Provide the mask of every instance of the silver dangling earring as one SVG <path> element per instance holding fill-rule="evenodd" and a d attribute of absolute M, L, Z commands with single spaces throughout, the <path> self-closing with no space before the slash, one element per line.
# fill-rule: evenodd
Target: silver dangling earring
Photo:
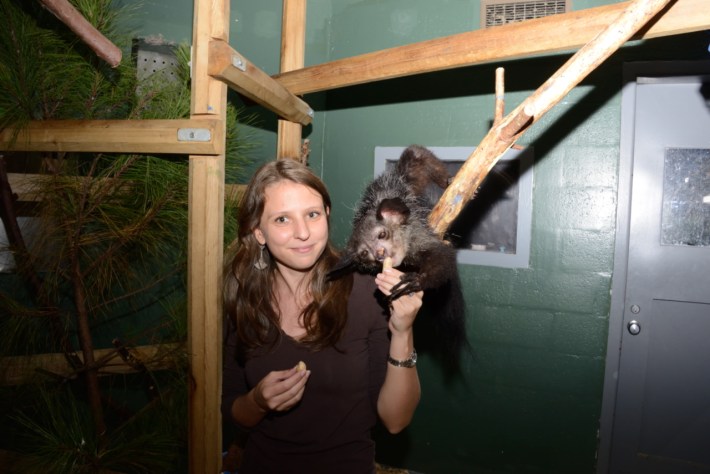
<path fill-rule="evenodd" d="M 261 244 L 260 249 L 261 249 L 258 260 L 254 263 L 253 267 L 259 270 L 263 270 L 267 268 L 268 267 L 268 263 L 266 260 L 265 256 L 266 250 L 266 246 Z"/>

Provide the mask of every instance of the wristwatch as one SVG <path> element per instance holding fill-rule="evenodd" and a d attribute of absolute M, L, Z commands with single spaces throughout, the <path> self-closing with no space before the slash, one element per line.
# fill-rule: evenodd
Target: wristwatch
<path fill-rule="evenodd" d="M 390 356 L 388 356 L 388 362 L 392 365 L 396 367 L 412 368 L 415 367 L 417 360 L 417 354 L 414 348 L 408 359 L 402 361 L 394 359 Z"/>

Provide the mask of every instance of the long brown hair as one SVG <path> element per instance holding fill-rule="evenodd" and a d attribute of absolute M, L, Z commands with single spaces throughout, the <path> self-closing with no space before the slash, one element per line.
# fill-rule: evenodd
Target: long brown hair
<path fill-rule="evenodd" d="M 237 332 L 239 355 L 245 358 L 254 349 L 275 344 L 281 336 L 279 316 L 274 304 L 275 296 L 273 291 L 276 265 L 270 258 L 266 258 L 267 268 L 258 271 L 254 266 L 263 251 L 252 231 L 258 227 L 265 205 L 265 191 L 267 186 L 285 180 L 304 185 L 314 190 L 322 197 L 325 208 L 329 210 L 331 206 L 330 196 L 323 182 L 306 166 L 292 159 L 270 161 L 261 166 L 251 178 L 238 206 L 238 233 L 228 252 L 225 276 L 224 299 L 226 311 Z M 314 300 L 302 311 L 306 334 L 299 342 L 313 350 L 317 350 L 335 345 L 342 335 L 347 318 L 347 302 L 352 286 L 352 278 L 342 278 L 332 281 L 328 280 L 327 273 L 338 259 L 338 253 L 329 240 L 323 253 L 310 272 L 309 292 Z"/>

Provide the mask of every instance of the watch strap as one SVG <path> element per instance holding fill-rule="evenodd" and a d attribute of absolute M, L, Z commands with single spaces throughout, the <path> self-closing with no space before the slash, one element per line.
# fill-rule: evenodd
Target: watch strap
<path fill-rule="evenodd" d="M 396 367 L 412 368 L 415 367 L 417 360 L 417 354 L 414 348 L 408 359 L 402 361 L 394 359 L 390 356 L 388 356 L 388 363 Z"/>

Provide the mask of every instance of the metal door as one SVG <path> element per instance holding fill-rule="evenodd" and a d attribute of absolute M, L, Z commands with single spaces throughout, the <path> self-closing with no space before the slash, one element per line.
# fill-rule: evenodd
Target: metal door
<path fill-rule="evenodd" d="M 607 360 L 607 387 L 615 384 L 616 391 L 612 414 L 608 473 L 647 473 L 690 474 L 710 472 L 710 93 L 710 75 L 669 77 L 637 77 L 633 99 L 624 103 L 633 107 L 630 117 L 633 125 L 627 128 L 631 155 L 627 242 L 617 242 L 617 259 L 626 258 L 622 284 L 615 284 L 610 325 L 617 323 L 618 341 L 613 341 L 610 327 L 610 355 L 619 348 L 617 371 L 610 371 Z M 623 192 L 620 196 L 620 214 L 623 203 Z"/>

